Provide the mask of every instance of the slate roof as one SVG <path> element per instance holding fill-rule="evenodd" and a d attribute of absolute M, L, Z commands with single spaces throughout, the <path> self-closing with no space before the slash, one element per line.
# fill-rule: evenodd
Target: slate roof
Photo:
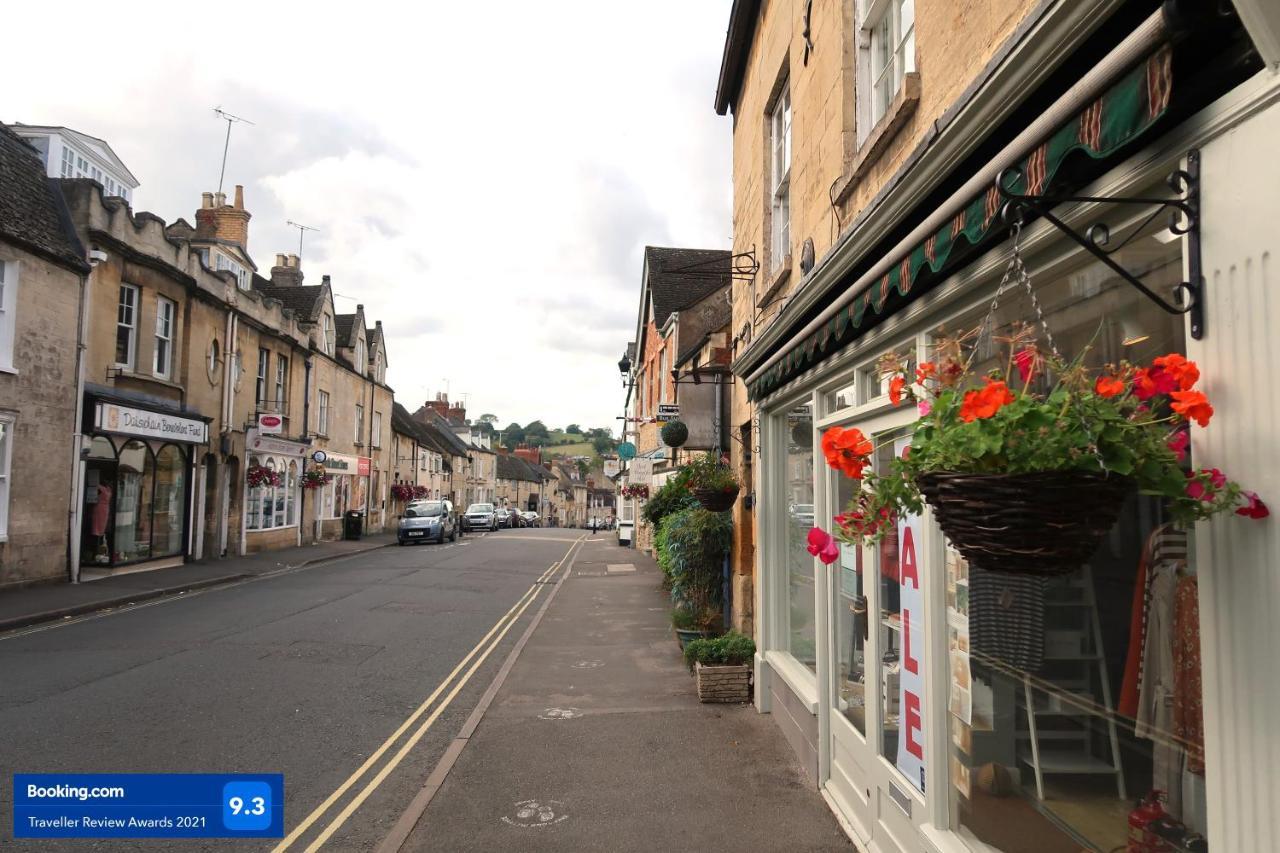
<path fill-rule="evenodd" d="M 392 426 L 394 430 L 412 438 L 420 444 L 441 455 L 450 456 L 449 448 L 442 447 L 434 435 L 422 424 L 414 420 L 408 411 L 400 403 L 394 403 L 392 413 Z"/>
<path fill-rule="evenodd" d="M 336 339 L 339 347 L 346 347 L 351 339 L 351 337 L 358 314 L 352 314 L 335 314 L 335 325 Z"/>
<path fill-rule="evenodd" d="M 467 443 L 454 434 L 447 423 L 434 410 L 424 407 L 420 411 L 427 420 L 415 419 L 436 440 L 438 445 L 447 449 L 446 453 L 457 456 L 469 456 L 471 451 Z"/>
<path fill-rule="evenodd" d="M 10 240 L 35 254 L 80 272 L 88 270 L 83 249 L 71 226 L 64 199 L 45 174 L 45 168 L 36 151 L 27 143 L 0 123 L 0 236 Z"/>
<path fill-rule="evenodd" d="M 672 313 L 690 307 L 730 282 L 731 264 L 729 250 L 710 250 L 645 246 L 645 259 L 648 277 L 647 282 L 653 306 L 653 320 L 660 329 Z"/>
<path fill-rule="evenodd" d="M 497 477 L 501 479 L 523 481 L 536 483 L 542 480 L 539 476 L 525 460 L 513 455 L 499 455 L 497 461 Z"/>
<path fill-rule="evenodd" d="M 253 280 L 253 286 L 255 290 L 282 303 L 285 308 L 293 311 L 300 317 L 308 321 L 313 317 L 317 301 L 321 299 L 323 292 L 323 285 L 302 286 L 280 285 L 272 285 L 270 281 L 256 275 Z"/>

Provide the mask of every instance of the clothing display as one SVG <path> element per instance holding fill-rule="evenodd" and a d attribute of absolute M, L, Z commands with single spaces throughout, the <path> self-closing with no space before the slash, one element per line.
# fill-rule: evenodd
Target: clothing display
<path fill-rule="evenodd" d="M 1150 566 L 1169 560 L 1186 561 L 1188 548 L 1186 532 L 1165 523 L 1154 529 L 1148 537 L 1141 555 L 1134 589 L 1131 613 L 1128 650 L 1117 710 L 1121 715 L 1132 718 L 1137 716 L 1147 614 L 1149 607 Z"/>
<path fill-rule="evenodd" d="M 969 565 L 969 632 L 972 651 L 1000 661 L 1010 667 L 1030 673 L 1040 671 L 1044 655 L 1044 599 L 1046 578 L 986 571 L 976 566 Z"/>
<path fill-rule="evenodd" d="M 105 535 L 110 517 L 111 507 L 112 490 L 110 486 L 104 483 L 100 483 L 97 488 L 96 502 L 93 508 L 91 522 L 91 531 L 92 535 L 100 537 Z"/>
<path fill-rule="evenodd" d="M 1191 575 L 1177 578 L 1174 596 L 1173 641 L 1173 733 L 1187 749 L 1187 770 L 1198 775 L 1204 775 L 1204 731 L 1202 693 L 1200 639 L 1197 579 Z"/>

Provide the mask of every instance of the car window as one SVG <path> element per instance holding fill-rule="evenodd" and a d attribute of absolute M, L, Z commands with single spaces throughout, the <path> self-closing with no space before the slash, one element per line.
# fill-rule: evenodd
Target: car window
<path fill-rule="evenodd" d="M 434 517 L 442 515 L 445 511 L 442 504 L 438 503 L 412 505 L 406 508 L 405 513 L 406 517 Z"/>

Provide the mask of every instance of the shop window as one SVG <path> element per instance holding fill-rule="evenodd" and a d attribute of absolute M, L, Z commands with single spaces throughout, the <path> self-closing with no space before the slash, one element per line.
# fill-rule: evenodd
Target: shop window
<path fill-rule="evenodd" d="M 258 466 L 276 474 L 277 485 L 267 484 L 251 488 L 246 485 L 246 529 L 251 530 L 269 530 L 293 526 L 296 516 L 295 505 L 298 482 L 298 471 L 296 461 L 287 460 L 283 457 L 269 457 L 255 456 L 250 458 L 250 467 Z"/>
<path fill-rule="evenodd" d="M 166 445 L 156 454 L 154 469 L 154 487 L 151 556 L 156 557 L 177 555 L 183 553 L 183 533 L 186 490 L 186 460 L 181 449 L 173 445 Z"/>
<path fill-rule="evenodd" d="M 785 640 L 787 644 L 786 651 L 811 670 L 816 671 L 816 615 L 815 560 L 807 550 L 809 530 L 814 526 L 813 431 L 812 406 L 805 404 L 790 411 L 779 421 L 784 425 L 786 448 L 783 498 L 786 508 L 786 594 L 787 600 Z"/>
<path fill-rule="evenodd" d="M 1098 551 L 1076 574 L 1048 579 L 982 572 L 948 547 L 941 578 L 945 579 L 951 825 L 1003 853 L 1040 853 L 1047 850 L 1122 849 L 1131 841 L 1129 816 L 1133 801 L 1159 790 L 1162 810 L 1188 831 L 1206 832 L 1205 775 L 1196 561 L 1186 532 L 1169 524 L 1158 499 L 1134 495 Z M 1082 354 L 1090 368 L 1122 361 L 1148 363 L 1154 356 L 1185 351 L 1183 318 L 1166 314 L 1096 262 L 1038 284 L 1036 291 L 1057 346 L 1067 358 Z M 1149 288 L 1163 293 L 1182 278 L 1180 248 L 1145 235 L 1116 253 L 1120 266 L 1137 272 Z M 1002 301 L 990 335 L 961 345 L 977 370 L 1008 369 L 1004 339 L 1018 335 L 1021 321 L 1034 316 L 1024 294 L 1012 292 Z M 935 343 L 977 327 L 988 310 L 984 305 L 934 331 Z"/>
<path fill-rule="evenodd" d="M 134 440 L 126 443 L 119 451 L 116 482 L 113 562 L 118 563 L 149 559 L 151 555 L 151 538 L 152 524 L 151 511 L 155 470 L 153 456 L 148 446 L 140 441 Z"/>
<path fill-rule="evenodd" d="M 863 551 L 857 546 L 841 544 L 839 559 L 833 569 L 838 580 L 834 583 L 836 610 L 833 622 L 836 634 L 836 673 L 837 708 L 858 731 L 865 735 L 866 701 L 873 693 L 867 689 L 865 678 L 866 658 L 866 645 L 869 639 L 868 603 L 863 572 Z M 833 476 L 829 478 L 833 488 L 832 505 L 842 512 L 855 495 L 859 482 L 844 476 Z"/>

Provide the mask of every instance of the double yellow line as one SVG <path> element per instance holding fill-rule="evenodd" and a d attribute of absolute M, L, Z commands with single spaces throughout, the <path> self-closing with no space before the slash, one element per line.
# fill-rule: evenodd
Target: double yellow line
<path fill-rule="evenodd" d="M 307 853 L 319 850 L 395 769 L 431 727 L 537 597 L 546 583 L 568 559 L 567 553 L 566 558 L 555 563 L 532 584 L 529 589 L 489 631 L 422 703 L 355 772 L 274 848 L 273 853 L 280 853 L 287 850 L 361 779 L 426 712 L 469 663 L 470 667 L 442 700 L 395 753 L 305 849 Z"/>

